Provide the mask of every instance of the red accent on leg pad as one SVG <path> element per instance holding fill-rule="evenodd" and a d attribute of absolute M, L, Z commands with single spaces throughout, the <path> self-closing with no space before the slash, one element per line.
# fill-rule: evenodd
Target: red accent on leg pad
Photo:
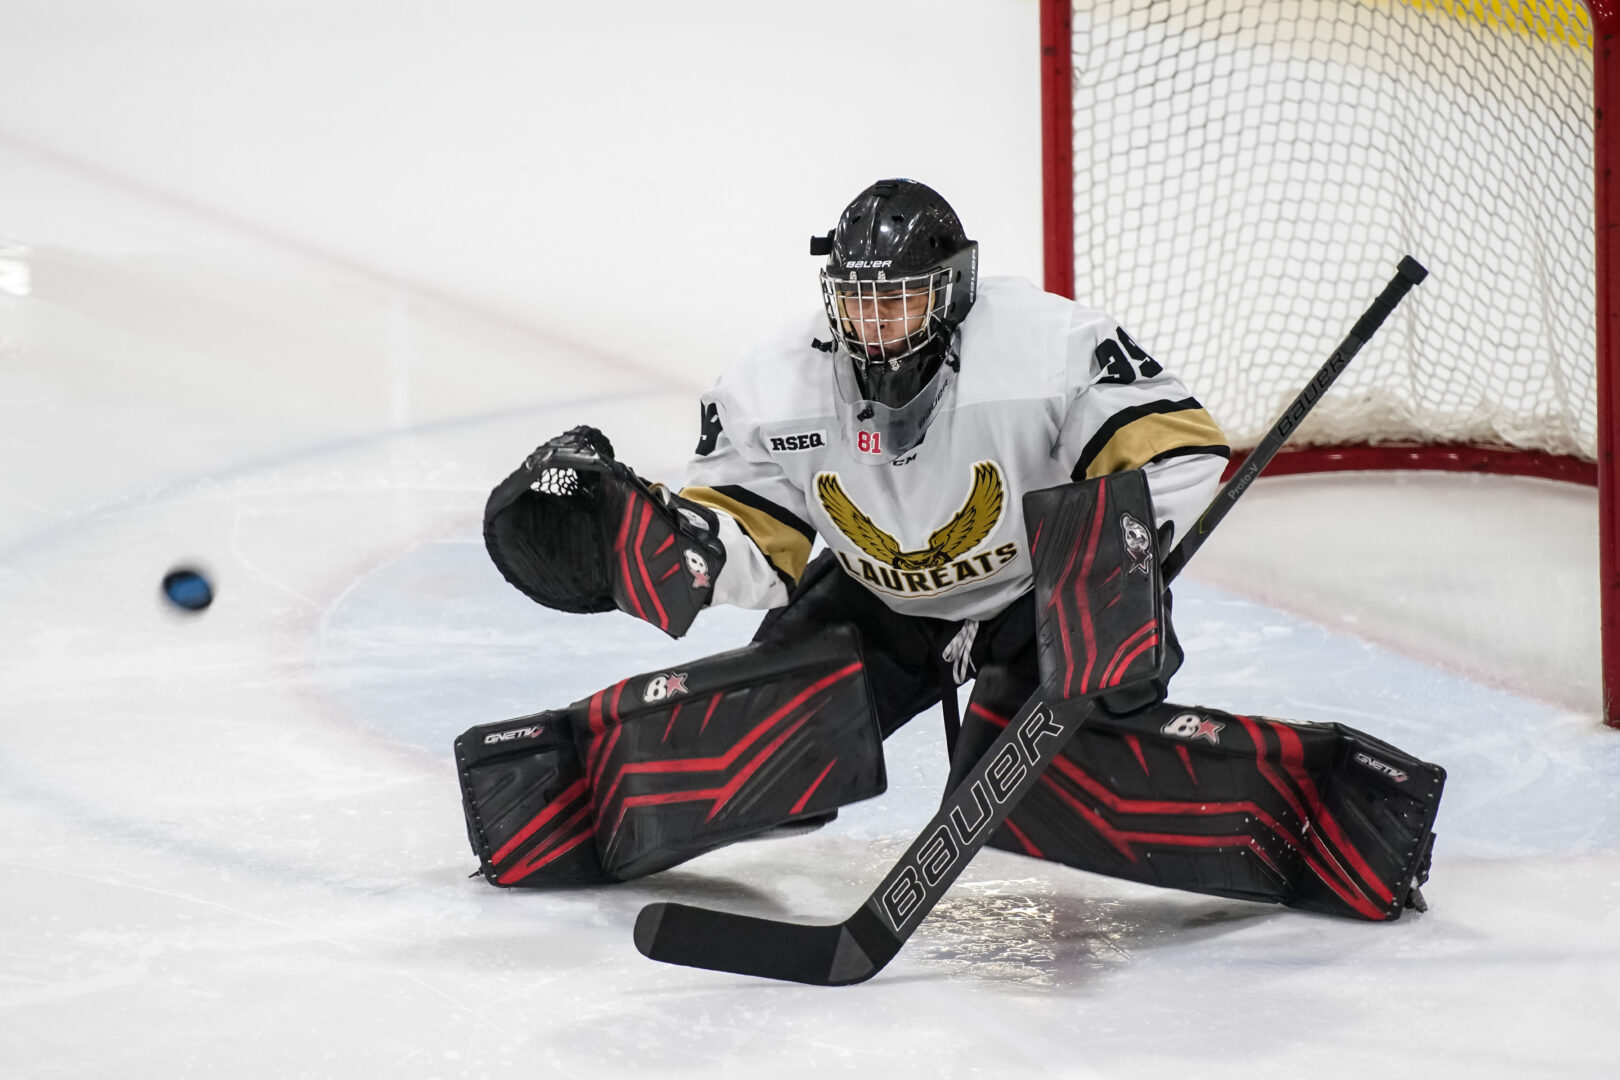
<path fill-rule="evenodd" d="M 1014 810 L 996 846 L 1114 876 L 1206 893 L 1269 901 L 1368 920 L 1398 918 L 1412 880 L 1421 874 L 1445 772 L 1339 724 L 1298 724 L 1167 704 L 1121 718 L 1095 712 L 1027 798 Z M 993 710 L 969 708 L 962 734 L 964 744 L 987 740 L 1004 724 Z"/>

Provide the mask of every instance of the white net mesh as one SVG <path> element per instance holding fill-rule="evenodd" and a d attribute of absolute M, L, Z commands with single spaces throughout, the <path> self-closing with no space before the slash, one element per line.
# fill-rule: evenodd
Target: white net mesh
<path fill-rule="evenodd" d="M 1073 11 L 1076 296 L 1115 315 L 1189 384 L 1240 447 L 1252 446 L 1392 274 L 1400 255 L 1411 253 L 1431 271 L 1321 404 L 1298 438 L 1302 442 L 1467 442 L 1596 457 L 1591 31 L 1581 0 L 1266 2 L 1262 0 L 1078 0 Z"/>

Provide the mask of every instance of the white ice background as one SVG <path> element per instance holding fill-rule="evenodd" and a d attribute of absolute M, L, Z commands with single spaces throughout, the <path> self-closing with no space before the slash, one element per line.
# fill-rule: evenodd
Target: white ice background
<path fill-rule="evenodd" d="M 984 247 L 987 271 L 1039 276 L 1035 4 L 1029 1 L 618 4 L 0 1 L 0 1077 L 600 1077 L 604 1076 L 1605 1077 L 1619 1075 L 1620 735 L 1597 724 L 1596 504 L 1591 491 L 1543 482 L 1437 476 L 1288 477 L 1260 484 L 1188 571 L 1175 610 L 1188 657 L 1175 700 L 1362 728 L 1449 769 L 1427 913 L 1378 926 L 1128 884 L 986 851 L 886 972 L 862 987 L 817 990 L 656 965 L 635 953 L 629 929 L 642 903 L 673 898 L 804 920 L 844 917 L 936 805 L 945 769 L 936 711 L 889 741 L 890 789 L 811 837 L 738 845 L 632 885 L 547 892 L 496 891 L 471 873 L 449 745 L 468 726 L 564 704 L 621 677 L 740 643 L 756 616 L 716 609 L 678 643 L 624 616 L 564 617 L 535 606 L 499 580 L 478 537 L 483 496 L 536 442 L 579 422 L 601 425 L 641 472 L 679 481 L 698 391 L 750 337 L 818 302 L 805 243 L 870 179 L 913 174 L 946 191 Z M 182 617 L 157 600 L 161 573 L 188 559 L 211 570 L 219 599 L 203 616 Z M 1323 318 L 1323 354 L 1345 328 Z"/>

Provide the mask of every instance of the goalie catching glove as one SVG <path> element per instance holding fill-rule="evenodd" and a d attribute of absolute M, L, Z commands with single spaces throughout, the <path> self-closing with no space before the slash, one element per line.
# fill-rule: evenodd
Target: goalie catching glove
<path fill-rule="evenodd" d="M 505 579 L 536 602 L 561 611 L 584 613 L 620 609 L 678 638 L 687 631 L 699 611 L 709 603 L 725 557 L 715 512 L 647 482 L 615 459 L 608 437 L 593 427 L 579 426 L 541 445 L 492 493 L 486 505 L 484 535 L 490 557 Z"/>

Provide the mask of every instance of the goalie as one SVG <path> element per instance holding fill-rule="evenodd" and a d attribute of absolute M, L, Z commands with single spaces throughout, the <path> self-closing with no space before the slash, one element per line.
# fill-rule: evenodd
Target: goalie
<path fill-rule="evenodd" d="M 621 610 L 678 637 L 713 602 L 767 610 L 751 645 L 737 651 L 625 680 L 569 707 L 470 730 L 456 744 L 469 834 L 487 880 L 504 886 L 644 876 L 740 838 L 828 821 L 841 806 L 885 789 L 881 739 L 942 700 L 954 776 L 961 775 L 1042 680 L 1044 620 L 1037 617 L 1037 561 L 1070 557 L 1026 528 L 1024 496 L 1047 488 L 1085 491 L 1111 476 L 1131 520 L 1119 557 L 1151 562 L 1210 502 L 1229 452 L 1220 430 L 1197 400 L 1112 318 L 1016 279 L 978 279 L 978 251 L 949 205 L 923 183 L 884 179 L 860 194 L 810 252 L 821 257 L 822 312 L 748 351 L 701 399 L 698 443 L 680 492 L 642 482 L 595 428 L 577 428 L 541 446 L 489 497 L 485 543 L 506 580 L 540 603 L 574 613 Z M 1323 726 L 1310 754 L 1260 733 L 1242 747 L 1246 769 L 1223 759 L 1238 741 L 1198 738 L 1235 720 L 1180 733 L 1187 710 L 1161 703 L 1182 656 L 1156 594 L 1149 624 L 1134 628 L 1155 669 L 1127 691 L 1087 685 L 1108 722 L 1072 741 L 1043 798 L 1027 798 L 993 842 L 1010 850 L 1161 884 L 1381 917 L 1398 914 L 1422 858 L 1438 790 L 1399 827 L 1339 828 L 1344 848 L 1323 856 L 1306 842 L 1333 809 L 1323 801 L 1361 734 Z M 1220 784 L 1233 787 L 1231 816 L 1159 813 L 1151 838 L 1136 819 L 1143 803 L 1202 799 L 1194 751 L 1222 756 Z M 1349 887 L 1335 877 L 1326 903 L 1305 879 L 1326 862 L 1364 864 Z M 1118 612 L 1080 612 L 1090 649 L 1125 629 Z M 1150 783 L 1100 770 L 1091 755 L 1116 765 L 1115 743 L 1133 751 Z M 1093 553 L 1083 564 L 1094 585 L 1130 574 Z M 1397 770 L 1422 764 L 1378 743 L 1378 760 Z M 974 679 L 964 724 L 956 714 L 956 687 Z M 1230 834 L 1248 843 L 1208 843 L 1195 838 Z M 1187 768 L 1149 767 L 1164 752 Z M 1155 844 L 1178 857 L 1152 861 Z"/>

